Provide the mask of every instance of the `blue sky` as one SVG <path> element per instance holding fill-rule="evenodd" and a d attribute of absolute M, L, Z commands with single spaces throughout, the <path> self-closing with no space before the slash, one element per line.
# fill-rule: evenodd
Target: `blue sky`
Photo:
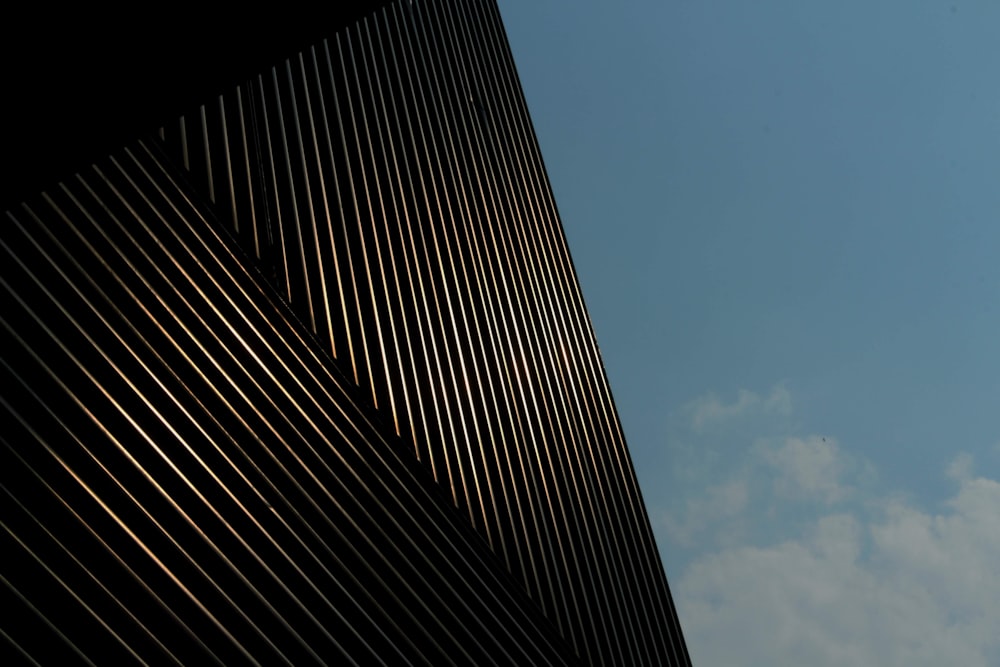
<path fill-rule="evenodd" d="M 691 652 L 696 665 L 1000 665 L 1000 236 L 1000 4 L 992 0 L 842 0 L 679 0 L 557 3 L 546 0 L 500 0 L 501 10 Z"/>

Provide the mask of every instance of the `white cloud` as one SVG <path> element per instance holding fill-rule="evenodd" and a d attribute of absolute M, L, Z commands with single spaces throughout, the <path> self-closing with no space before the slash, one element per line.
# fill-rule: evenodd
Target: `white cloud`
<path fill-rule="evenodd" d="M 950 478 L 959 482 L 967 480 L 972 477 L 972 470 L 973 464 L 972 457 L 966 453 L 962 453 L 949 464 L 946 469 L 946 475 Z"/>
<path fill-rule="evenodd" d="M 701 432 L 707 427 L 745 416 L 759 414 L 788 416 L 792 410 L 790 392 L 782 385 L 776 385 L 766 397 L 744 389 L 739 390 L 736 400 L 731 403 L 723 403 L 715 394 L 709 394 L 693 401 L 684 408 L 690 415 L 692 428 L 697 432 Z"/>
<path fill-rule="evenodd" d="M 669 512 L 660 513 L 659 522 L 673 542 L 685 547 L 693 547 L 699 538 L 710 532 L 714 534 L 719 542 L 728 543 L 733 535 L 724 535 L 718 523 L 742 514 L 747 505 L 749 493 L 747 480 L 743 479 L 734 479 L 727 482 L 709 487 L 701 496 L 688 499 L 684 509 L 679 516 Z"/>
<path fill-rule="evenodd" d="M 699 665 L 870 665 L 915 667 L 946 664 L 975 667 L 1000 664 L 1000 496 L 1000 482 L 971 475 L 971 459 L 959 457 L 946 471 L 958 485 L 956 493 L 939 512 L 929 512 L 897 499 L 869 498 L 860 509 L 815 517 L 805 530 L 766 546 L 734 546 L 694 559 L 674 583 L 674 591 L 693 662 Z M 843 479 L 851 467 L 832 439 L 790 439 L 772 452 L 779 457 L 778 474 L 800 492 L 813 491 L 821 498 L 844 497 Z"/>
<path fill-rule="evenodd" d="M 796 435 L 791 394 L 780 384 L 768 393 L 740 392 L 728 403 L 710 394 L 684 406 L 668 447 L 674 462 L 672 492 L 677 500 L 655 520 L 682 624 L 694 664 L 703 666 L 754 665 L 866 665 L 919 667 L 944 664 L 977 667 L 1000 665 L 1000 484 L 978 473 L 971 456 L 959 455 L 941 471 L 955 487 L 949 500 L 933 506 L 920 504 L 907 489 L 875 491 L 876 472 L 872 464 L 830 435 Z"/>
<path fill-rule="evenodd" d="M 804 499 L 817 499 L 829 504 L 843 500 L 851 490 L 842 481 L 842 477 L 849 463 L 833 438 L 815 435 L 805 438 L 787 438 L 781 445 L 765 447 L 762 452 L 763 458 L 778 474 L 774 481 L 775 489 L 780 495 Z"/>

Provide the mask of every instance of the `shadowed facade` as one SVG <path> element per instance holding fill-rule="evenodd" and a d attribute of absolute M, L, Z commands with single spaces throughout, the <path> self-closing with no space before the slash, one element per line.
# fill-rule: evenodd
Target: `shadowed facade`
<path fill-rule="evenodd" d="M 281 662 L 688 664 L 687 654 L 495 3 L 442 1 L 375 3 L 356 16 L 331 18 L 330 32 L 252 73 L 226 73 L 219 87 L 173 117 L 154 114 L 140 138 L 9 207 L 2 233 L 2 410 L 11 427 L 2 437 L 5 552 L 17 555 L 3 566 L 5 606 L 18 612 L 3 629 L 9 651 L 48 658 L 70 657 Z"/>

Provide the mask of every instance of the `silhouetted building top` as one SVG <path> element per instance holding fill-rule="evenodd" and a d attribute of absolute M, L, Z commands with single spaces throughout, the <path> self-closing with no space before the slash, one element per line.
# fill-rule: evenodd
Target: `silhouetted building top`
<path fill-rule="evenodd" d="M 45 136 L 46 164 L 23 170 L 1 236 L 2 415 L 13 426 L 1 436 L 4 533 L 3 593 L 18 622 L 4 628 L 6 649 L 50 661 L 78 658 L 242 662 L 406 662 L 484 664 L 686 664 L 690 663 L 495 3 L 489 0 L 405 0 L 343 9 L 264 44 L 250 38 L 267 20 L 236 36 L 198 27 L 180 42 L 106 30 L 100 51 L 86 54 L 86 79 L 72 74 L 56 87 L 90 101 L 78 114 L 31 112 L 29 137 Z M 81 40 L 46 50 L 55 80 Z M 130 67 L 169 83 L 129 95 Z M 59 102 L 21 92 L 48 110 Z M 7 154 L 29 163 L 29 149 Z"/>
<path fill-rule="evenodd" d="M 7 13 L 2 48 L 4 67 L 4 164 L 12 166 L 3 181 L 2 200 L 5 206 L 83 165 L 89 159 L 142 134 L 299 51 L 306 44 L 315 43 L 329 35 L 330 27 L 347 25 L 387 4 L 386 0 L 356 0 L 300 8 L 294 19 L 275 16 L 273 12 L 243 11 L 237 23 L 162 11 L 154 12 L 149 6 L 123 11 L 84 6 L 57 10 L 46 4 L 25 5 Z"/>

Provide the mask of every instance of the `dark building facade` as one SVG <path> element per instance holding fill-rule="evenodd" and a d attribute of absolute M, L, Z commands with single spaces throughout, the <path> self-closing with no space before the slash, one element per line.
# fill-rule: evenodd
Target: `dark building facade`
<path fill-rule="evenodd" d="M 7 653 L 44 664 L 143 662 L 297 664 L 690 664 L 495 2 L 488 0 L 366 2 L 312 18 L 296 33 L 262 44 L 205 29 L 182 46 L 130 38 L 128 57 L 162 74 L 140 92 L 115 98 L 130 80 L 115 49 L 90 72 L 111 93 L 64 117 L 25 113 L 23 134 L 7 159 L 32 165 L 10 185 L 0 243 L 0 433 L 4 617 L 0 642 Z M 51 112 L 51 81 L 32 103 Z"/>

